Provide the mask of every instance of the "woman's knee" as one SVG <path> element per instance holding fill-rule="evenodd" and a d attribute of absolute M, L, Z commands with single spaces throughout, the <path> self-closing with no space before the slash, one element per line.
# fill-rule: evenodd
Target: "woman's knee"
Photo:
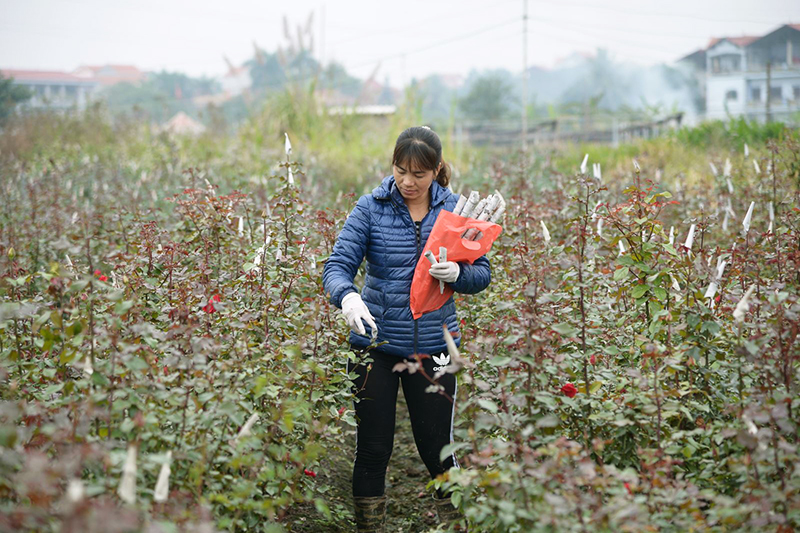
<path fill-rule="evenodd" d="M 381 467 L 385 468 L 388 464 L 392 454 L 393 446 L 393 442 L 363 442 L 359 441 L 357 446 L 356 455 L 356 464 L 365 466 L 376 467 Z"/>

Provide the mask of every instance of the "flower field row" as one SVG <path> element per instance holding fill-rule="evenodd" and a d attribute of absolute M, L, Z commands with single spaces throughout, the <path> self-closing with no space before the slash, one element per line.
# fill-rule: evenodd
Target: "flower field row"
<path fill-rule="evenodd" d="M 322 293 L 321 270 L 356 194 L 335 194 L 297 141 L 289 161 L 281 145 L 245 174 L 231 171 L 245 147 L 231 143 L 197 164 L 168 139 L 150 139 L 151 147 L 111 140 L 106 150 L 66 145 L 55 151 L 2 158 L 2 217 L 0 221 L 0 399 L 0 526 L 14 530 L 113 531 L 149 530 L 348 531 L 351 513 L 341 497 L 343 472 L 326 469 L 332 457 L 351 454 L 344 441 L 356 425 L 344 362 L 349 356 L 344 323 Z M 723 172 L 695 185 L 650 169 L 646 152 L 624 169 L 558 169 L 538 153 L 474 160 L 462 170 L 462 184 L 485 194 L 497 188 L 508 201 L 503 232 L 491 252 L 493 284 L 482 294 L 458 297 L 463 322 L 455 442 L 442 453 L 457 452 L 463 467 L 432 483 L 448 485 L 476 531 L 753 531 L 790 531 L 800 525 L 800 456 L 797 449 L 800 255 L 800 147 L 793 137 L 709 158 Z"/>

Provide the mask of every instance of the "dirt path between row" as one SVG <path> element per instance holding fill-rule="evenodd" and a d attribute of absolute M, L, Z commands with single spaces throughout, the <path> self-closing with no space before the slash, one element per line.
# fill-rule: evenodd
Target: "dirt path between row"
<path fill-rule="evenodd" d="M 387 512 L 386 531 L 401 533 L 421 533 L 435 527 L 437 523 L 430 493 L 424 489 L 429 479 L 429 474 L 417 451 L 414 441 L 406 402 L 400 386 L 398 397 L 394 446 L 386 477 Z M 325 499 L 334 515 L 334 522 L 326 520 L 310 505 L 297 506 L 292 510 L 291 531 L 304 533 L 341 532 L 354 532 L 352 492 L 352 470 L 355 442 L 355 431 L 352 427 L 346 439 L 347 448 L 342 450 L 331 450 L 320 466 L 318 479 L 333 486 L 333 492 Z"/>

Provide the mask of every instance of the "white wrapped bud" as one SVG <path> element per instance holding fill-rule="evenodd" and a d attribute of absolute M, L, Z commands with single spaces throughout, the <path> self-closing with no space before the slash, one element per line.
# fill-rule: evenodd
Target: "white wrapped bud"
<path fill-rule="evenodd" d="M 172 452 L 171 450 L 167 452 L 167 459 L 162 465 L 157 480 L 154 492 L 154 501 L 159 502 L 164 502 L 168 500 L 169 486 L 169 480 L 171 469 L 171 464 Z"/>
<path fill-rule="evenodd" d="M 447 251 L 446 247 L 440 247 L 439 250 L 439 262 L 446 262 L 447 260 Z M 443 294 L 444 288 L 445 288 L 444 281 L 439 280 L 439 284 L 440 290 L 440 294 Z"/>
<path fill-rule="evenodd" d="M 137 445 L 133 443 L 128 444 L 126 460 L 123 467 L 123 470 L 118 489 L 118 495 L 123 501 L 129 504 L 134 504 L 136 500 L 137 450 Z"/>
<path fill-rule="evenodd" d="M 718 286 L 716 281 L 712 281 L 708 287 L 704 295 L 704 298 L 712 298 L 715 296 Z M 712 304 L 713 306 L 713 301 Z"/>
<path fill-rule="evenodd" d="M 474 219 L 479 220 L 485 209 L 488 203 L 488 197 L 480 200 L 471 213 L 470 218 Z"/>
<path fill-rule="evenodd" d="M 291 155 L 292 151 L 292 146 L 290 140 L 288 136 L 288 133 L 285 132 L 285 153 L 287 157 Z"/>
<path fill-rule="evenodd" d="M 745 293 L 742 298 L 737 304 L 733 312 L 733 317 L 736 322 L 743 322 L 746 314 L 749 309 L 749 300 L 756 285 L 751 285 Z"/>
<path fill-rule="evenodd" d="M 482 213 L 478 218 L 478 220 L 483 221 L 489 220 L 490 216 L 495 212 L 497 208 L 500 203 L 501 197 L 498 192 L 497 194 L 490 195 L 487 199 L 487 203 Z"/>
<path fill-rule="evenodd" d="M 602 202 L 603 201 L 598 201 L 596 205 L 592 211 L 591 217 L 591 220 L 595 220 L 597 218 L 598 214 L 598 210 Z"/>
<path fill-rule="evenodd" d="M 87 378 L 91 377 L 94 372 L 91 356 L 88 353 L 85 357 L 85 360 L 83 368 L 83 372 L 86 374 Z"/>
<path fill-rule="evenodd" d="M 82 480 L 78 478 L 74 478 L 69 481 L 66 494 L 68 500 L 73 503 L 77 503 L 81 501 L 85 498 L 85 490 L 84 485 Z"/>
<path fill-rule="evenodd" d="M 493 221 L 495 218 L 495 213 L 502 208 L 504 211 L 506 204 L 505 199 L 499 191 L 496 188 L 494 192 L 494 196 L 496 199 L 496 205 L 493 212 L 491 212 L 488 220 Z"/>
<path fill-rule="evenodd" d="M 683 246 L 689 250 L 691 250 L 693 244 L 696 226 L 695 224 L 690 225 L 690 229 L 685 242 Z"/>
<path fill-rule="evenodd" d="M 505 200 L 501 197 L 497 208 L 494 213 L 490 216 L 489 221 L 493 223 L 499 223 L 506 208 L 506 204 Z"/>
<path fill-rule="evenodd" d="M 466 218 L 470 218 L 474 209 L 480 201 L 480 197 L 478 191 L 472 191 L 469 196 L 460 215 Z"/>
<path fill-rule="evenodd" d="M 550 243 L 551 237 L 549 231 L 543 219 L 540 222 L 542 229 L 543 237 L 546 243 Z"/>
<path fill-rule="evenodd" d="M 587 168 L 588 158 L 589 156 L 587 152 L 580 166 L 580 173 L 582 174 L 586 174 L 587 172 Z"/>
<path fill-rule="evenodd" d="M 242 427 L 238 433 L 234 440 L 237 441 L 241 438 L 247 436 L 251 434 L 251 430 L 254 425 L 258 420 L 259 416 L 257 412 L 254 412 L 248 419 Z"/>
<path fill-rule="evenodd" d="M 467 201 L 467 197 L 466 197 L 462 194 L 463 195 L 459 195 L 459 198 L 455 208 L 454 209 L 453 213 L 457 215 L 461 215 L 460 214 L 463 209 L 463 208 Z"/>
<path fill-rule="evenodd" d="M 435 257 L 431 251 L 432 250 L 427 250 L 424 254 L 425 258 L 432 264 L 430 265 L 434 265 L 438 264 L 438 263 Z"/>
<path fill-rule="evenodd" d="M 743 226 L 743 232 L 745 235 L 749 231 L 755 202 L 751 200 L 751 203 L 746 214 L 742 224 Z"/>

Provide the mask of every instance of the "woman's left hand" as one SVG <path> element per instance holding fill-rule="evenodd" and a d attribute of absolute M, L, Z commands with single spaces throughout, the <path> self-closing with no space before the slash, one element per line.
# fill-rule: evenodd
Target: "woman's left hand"
<path fill-rule="evenodd" d="M 453 283 L 458 279 L 460 272 L 460 268 L 457 262 L 446 261 L 444 262 L 440 262 L 430 267 L 429 272 L 436 279 L 449 283 Z"/>

